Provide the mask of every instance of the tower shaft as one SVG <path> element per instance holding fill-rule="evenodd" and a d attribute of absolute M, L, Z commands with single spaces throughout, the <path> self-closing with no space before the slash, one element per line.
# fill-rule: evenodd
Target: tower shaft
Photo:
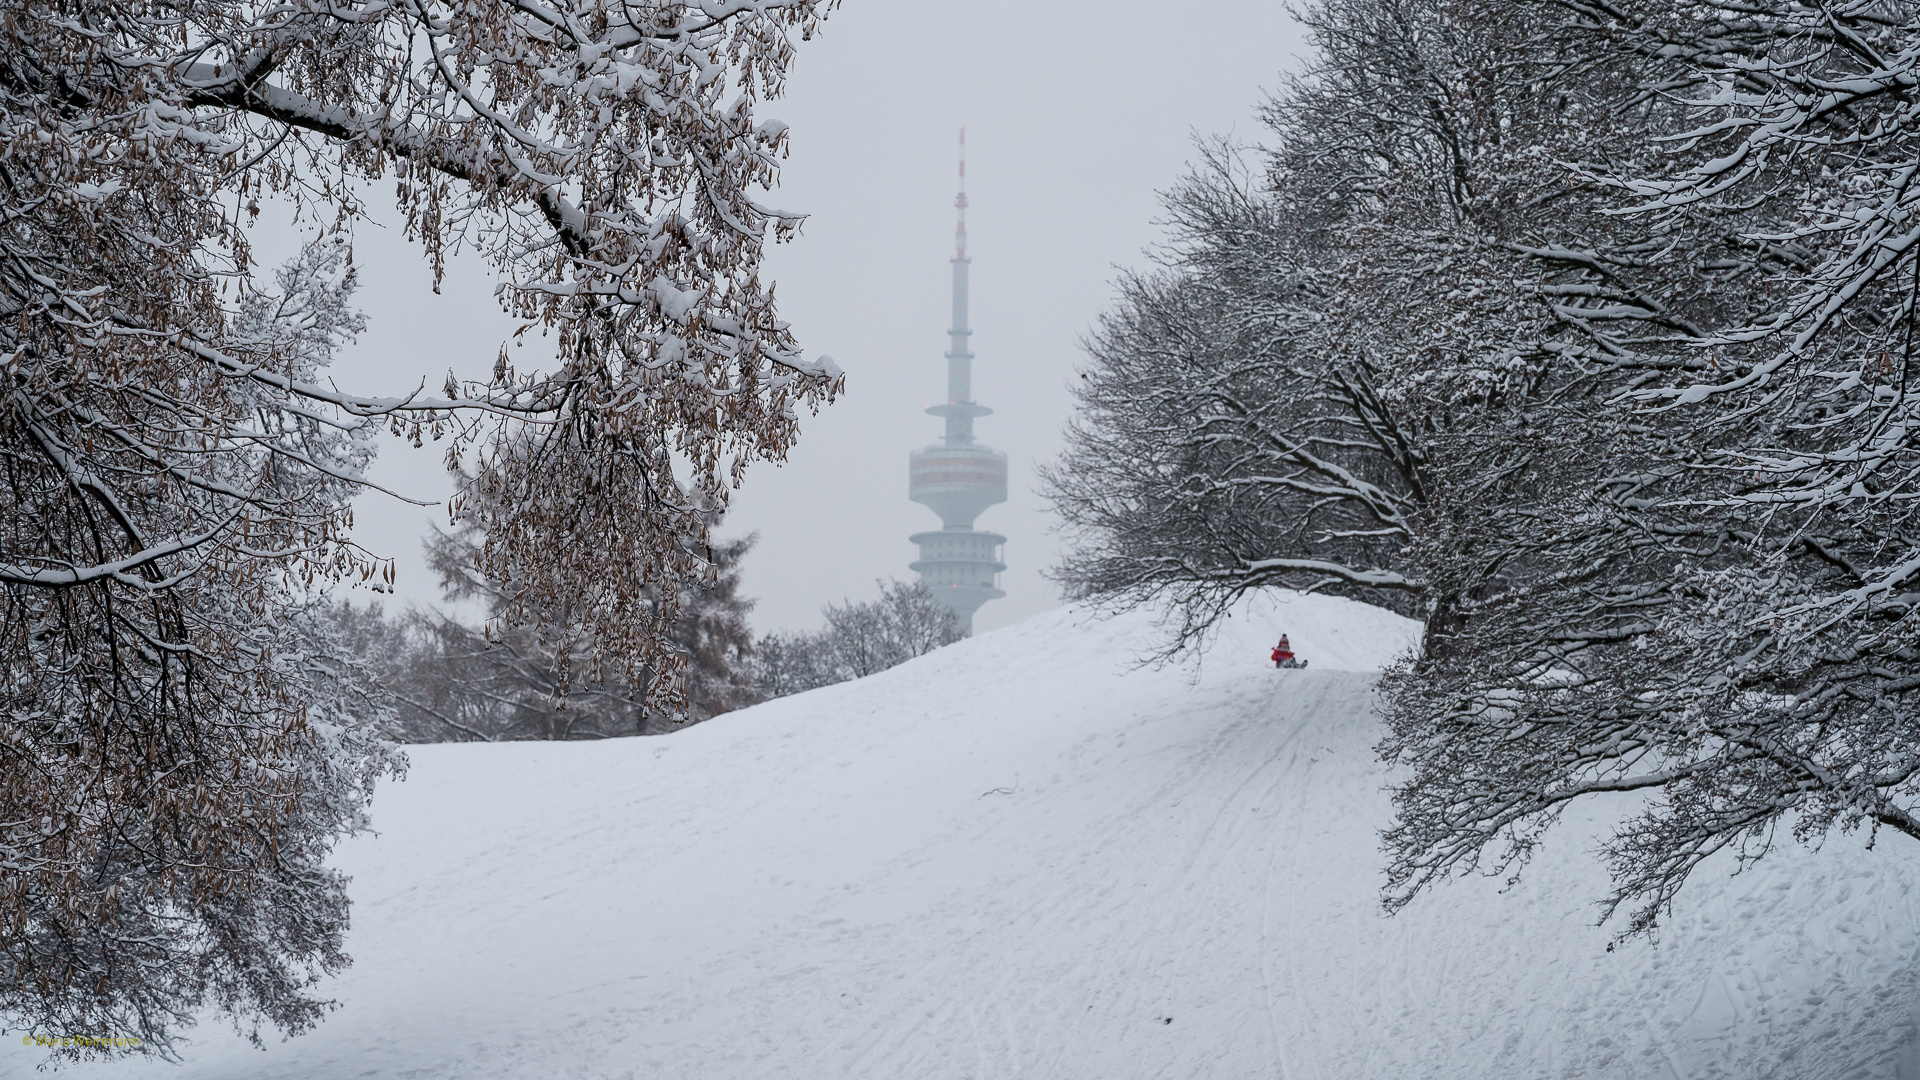
<path fill-rule="evenodd" d="M 951 259 L 952 279 L 950 346 L 946 356 L 948 363 L 948 404 L 971 403 L 971 370 L 973 355 L 970 349 L 971 332 L 968 323 L 968 283 L 970 260 L 967 254 L 966 213 L 968 203 L 965 187 L 964 126 L 960 131 L 960 155 L 957 193 L 955 201 L 957 216 L 955 256 Z M 951 445 L 970 444 L 973 440 L 972 415 L 948 415 L 946 426 L 946 441 Z"/>
<path fill-rule="evenodd" d="M 952 325 L 949 331 L 951 342 L 946 358 L 948 362 L 948 403 L 971 402 L 971 372 L 973 355 L 969 349 L 970 330 L 967 325 L 968 307 L 968 273 L 971 261 L 962 254 L 952 260 Z M 949 416 L 947 422 L 946 441 L 953 445 L 971 443 L 973 439 L 972 416 Z"/>

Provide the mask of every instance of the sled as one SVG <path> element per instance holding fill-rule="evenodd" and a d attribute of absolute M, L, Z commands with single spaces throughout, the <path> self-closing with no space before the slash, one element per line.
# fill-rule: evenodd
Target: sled
<path fill-rule="evenodd" d="M 1303 669 L 1307 667 L 1308 661 L 1295 658 L 1279 662 L 1276 666 L 1281 669 Z"/>

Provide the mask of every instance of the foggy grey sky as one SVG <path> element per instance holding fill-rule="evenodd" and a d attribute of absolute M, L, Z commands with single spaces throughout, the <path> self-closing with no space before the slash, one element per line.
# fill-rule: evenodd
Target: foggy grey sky
<path fill-rule="evenodd" d="M 845 0 L 816 39 L 799 45 L 788 96 L 759 110 L 791 124 L 792 153 L 771 204 L 811 215 L 799 240 L 769 253 L 767 275 L 809 354 L 829 353 L 848 373 L 847 395 L 803 424 L 801 439 L 785 466 L 754 465 L 722 532 L 762 537 L 746 566 L 744 591 L 757 599 L 755 630 L 813 628 L 823 603 L 872 597 L 875 577 L 911 578 L 909 533 L 939 526 L 933 512 L 906 500 L 907 454 L 937 439 L 941 422 L 920 411 L 943 395 L 957 124 L 968 124 L 974 397 L 996 411 L 975 424 L 980 440 L 1010 454 L 1010 502 L 985 511 L 976 526 L 1007 535 L 1005 597 L 980 609 L 974 627 L 990 630 L 1060 603 L 1041 572 L 1056 561 L 1059 542 L 1034 487 L 1034 465 L 1056 455 L 1081 338 L 1108 302 L 1116 267 L 1139 267 L 1159 235 L 1157 195 L 1186 169 L 1193 132 L 1260 136 L 1252 113 L 1263 92 L 1298 65 L 1302 35 L 1278 2 L 1210 5 L 1205 19 L 1159 2 Z M 370 330 L 338 365 L 341 382 L 365 393 L 486 372 L 511 323 L 494 307 L 491 278 L 477 259 L 456 260 L 441 296 L 432 296 L 425 262 L 395 236 L 364 227 L 355 242 Z M 419 538 L 444 509 L 419 510 L 372 493 L 356 501 L 356 537 L 374 551 L 399 558 L 399 599 L 432 604 L 438 589 L 419 558 Z M 440 499 L 450 490 L 437 452 L 387 442 L 374 477 L 418 497 Z"/>

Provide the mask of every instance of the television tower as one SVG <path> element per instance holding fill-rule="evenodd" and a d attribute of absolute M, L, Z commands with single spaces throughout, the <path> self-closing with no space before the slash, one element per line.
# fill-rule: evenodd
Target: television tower
<path fill-rule="evenodd" d="M 973 528 L 974 519 L 989 506 L 1007 501 L 1007 455 L 975 442 L 972 421 L 993 411 L 972 401 L 968 317 L 968 258 L 966 250 L 965 127 L 960 128 L 959 190 L 955 202 L 958 213 L 955 254 L 952 260 L 952 318 L 947 365 L 947 400 L 925 411 L 945 419 L 945 433 L 942 441 L 913 453 L 910 458 L 909 499 L 926 505 L 940 516 L 943 528 L 915 534 L 909 539 L 920 547 L 920 557 L 910 565 L 933 595 L 952 611 L 963 633 L 971 634 L 973 613 L 986 602 L 1006 595 L 997 585 L 997 575 L 1006 568 L 999 555 L 1006 537 Z"/>

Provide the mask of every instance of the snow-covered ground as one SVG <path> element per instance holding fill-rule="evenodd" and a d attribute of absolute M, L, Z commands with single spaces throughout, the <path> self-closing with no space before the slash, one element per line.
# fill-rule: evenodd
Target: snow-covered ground
<path fill-rule="evenodd" d="M 258 1051 L 209 1023 L 179 1065 L 137 1063 L 73 1070 L 78 1076 L 326 1079 L 355 1077 L 691 1080 L 1272 1078 L 1741 1077 L 1920 1077 L 1913 1040 L 1920 984 L 1920 847 L 1888 836 L 1875 852 L 1846 836 L 1816 854 L 1791 845 L 1741 876 L 1709 863 L 1655 942 L 1608 951 L 1590 905 L 1604 883 L 1590 856 L 1592 819 L 1570 822 L 1517 887 L 1479 878 L 1451 883 L 1392 920 L 1380 915 L 1377 834 L 1387 815 L 1369 675 L 1412 639 L 1413 624 L 1348 601 L 1276 593 L 1242 607 L 1198 668 L 1136 666 L 1155 634 L 1145 614 L 1099 622 L 1072 607 L 992 632 L 874 677 L 749 709 L 669 737 L 594 743 L 416 747 L 410 778 L 381 791 L 374 808 L 381 835 L 344 846 L 338 862 L 354 876 L 353 969 L 328 988 L 342 1005 L 316 1032 Z M 1282 629 L 1312 667 L 1276 673 L 1264 658 Z M 29 1075 L 38 1054 L 0 1046 L 0 1072 Z"/>

